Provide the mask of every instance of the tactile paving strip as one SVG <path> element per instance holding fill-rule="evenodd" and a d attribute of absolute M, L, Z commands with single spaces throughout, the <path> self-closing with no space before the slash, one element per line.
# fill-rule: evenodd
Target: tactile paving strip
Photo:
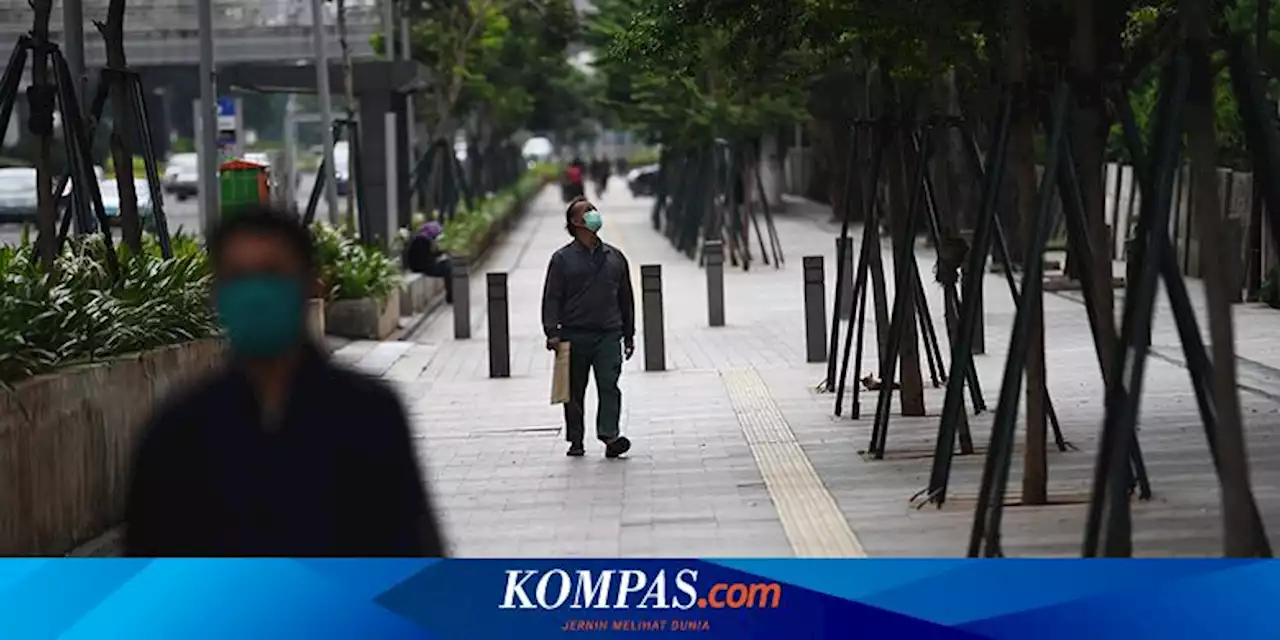
<path fill-rule="evenodd" d="M 797 557 L 866 557 L 865 551 L 799 444 L 764 383 L 754 369 L 735 369 L 720 372 L 736 415 L 771 497 L 791 546 Z"/>

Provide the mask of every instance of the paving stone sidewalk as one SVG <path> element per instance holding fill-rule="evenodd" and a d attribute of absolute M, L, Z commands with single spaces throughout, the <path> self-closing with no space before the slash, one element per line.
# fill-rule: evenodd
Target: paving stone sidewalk
<path fill-rule="evenodd" d="M 598 448 L 582 459 L 565 458 L 560 408 L 549 405 L 551 357 L 543 348 L 538 308 L 546 260 L 568 238 L 563 229 L 564 206 L 555 190 L 546 190 L 473 275 L 472 290 L 473 339 L 454 341 L 452 311 L 444 307 L 405 342 L 355 342 L 337 351 L 337 357 L 395 382 L 410 409 L 419 448 L 456 556 L 955 556 L 964 552 L 983 457 L 957 457 L 952 475 L 952 498 L 943 509 L 914 510 L 908 499 L 926 484 L 942 390 L 926 390 L 929 418 L 907 418 L 892 416 L 887 460 L 864 458 L 876 395 L 864 391 L 862 420 L 832 416 L 833 396 L 814 389 L 826 376 L 826 365 L 804 363 L 801 257 L 825 255 L 829 292 L 834 285 L 834 227 L 820 209 L 798 206 L 776 217 L 786 264 L 725 270 L 727 327 L 707 326 L 704 272 L 651 228 L 649 200 L 634 200 L 615 179 L 612 191 L 598 201 L 605 223 L 602 236 L 629 256 L 638 297 L 640 264 L 663 265 L 668 372 L 643 372 L 643 344 L 625 368 L 623 429 L 636 444 L 626 460 L 605 460 Z M 1099 420 L 1101 389 L 1083 306 L 1069 294 L 1045 297 L 1050 387 L 1067 436 L 1080 450 L 1050 453 L 1052 506 L 1010 507 L 1005 516 L 1005 546 L 1010 555 L 1078 555 Z M 1142 441 L 1157 493 L 1154 501 L 1135 504 L 1136 547 L 1145 555 L 1218 554 L 1217 490 L 1184 370 L 1170 357 L 1149 364 Z M 1247 391 L 1242 396 L 1249 425 L 1255 489 L 1265 518 L 1280 515 L 1280 448 L 1271 434 L 1279 421 L 1276 399 Z M 509 275 L 512 377 L 489 380 L 483 274 L 501 270 Z M 976 358 L 987 401 L 994 408 L 1014 309 L 1001 276 L 987 276 L 987 355 Z M 1249 308 L 1238 314 L 1242 342 L 1265 367 L 1280 363 L 1272 338 L 1280 327 L 1280 313 Z M 1162 311 L 1154 341 L 1160 353 L 1177 350 L 1173 324 Z M 862 375 L 875 369 L 874 326 L 870 321 Z M 975 441 L 986 443 L 989 414 L 971 419 Z M 932 274 L 931 248 L 917 251 L 921 273 Z M 939 289 L 926 285 L 934 314 L 942 308 Z M 1015 461 L 1009 495 L 1016 499 L 1021 475 Z"/>

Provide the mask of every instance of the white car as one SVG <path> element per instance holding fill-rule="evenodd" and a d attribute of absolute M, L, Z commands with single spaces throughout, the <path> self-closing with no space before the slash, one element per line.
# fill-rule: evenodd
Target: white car
<path fill-rule="evenodd" d="M 36 169 L 29 167 L 13 167 L 9 168 L 0 168 L 0 222 L 26 222 L 36 220 L 38 207 L 36 184 L 38 179 Z M 68 180 L 61 194 L 62 200 L 70 197 L 72 190 L 72 181 Z M 94 167 L 99 179 L 104 175 L 101 167 Z M 54 187 L 60 181 L 60 177 L 54 175 Z"/>
<path fill-rule="evenodd" d="M 171 156 L 166 164 L 163 180 L 163 189 L 165 193 L 175 195 L 179 201 L 184 201 L 198 193 L 198 186 L 200 181 L 198 155 L 194 153 L 179 153 Z"/>
<path fill-rule="evenodd" d="M 134 183 L 137 198 L 138 214 L 144 228 L 151 229 L 153 224 L 153 210 L 149 185 L 147 181 L 135 178 Z M 100 189 L 105 215 L 109 218 L 117 218 L 120 214 L 120 203 L 119 184 L 117 180 L 101 180 Z"/>
<path fill-rule="evenodd" d="M 27 168 L 0 168 L 0 222 L 21 222 L 34 220 L 37 212 L 36 179 L 36 172 L 34 168 Z"/>
<path fill-rule="evenodd" d="M 243 159 L 247 162 L 249 162 L 269 167 L 271 166 L 271 158 L 268 153 L 256 152 L 251 152 L 245 154 Z"/>

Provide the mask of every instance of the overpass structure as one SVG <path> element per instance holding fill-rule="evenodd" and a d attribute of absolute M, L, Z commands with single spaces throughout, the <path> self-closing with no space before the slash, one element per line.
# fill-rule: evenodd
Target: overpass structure
<path fill-rule="evenodd" d="M 275 63 L 313 60 L 312 36 L 313 23 L 310 0 L 213 0 L 215 64 Z M 199 60 L 199 38 L 196 0 L 128 0 L 125 22 L 125 45 L 130 67 L 195 66 Z M 354 58 L 368 58 L 374 54 L 369 39 L 381 29 L 377 0 L 346 0 L 348 42 Z M 105 45 L 92 20 L 105 20 L 109 0 L 82 0 L 85 23 L 85 63 L 89 69 L 105 64 Z M 0 0 L 0 42 L 12 43 L 30 30 L 33 13 L 27 0 Z M 326 31 L 329 57 L 336 59 L 341 53 L 334 2 L 325 2 L 323 27 Z M 62 0 L 54 0 L 50 31 L 53 42 L 62 43 Z"/>

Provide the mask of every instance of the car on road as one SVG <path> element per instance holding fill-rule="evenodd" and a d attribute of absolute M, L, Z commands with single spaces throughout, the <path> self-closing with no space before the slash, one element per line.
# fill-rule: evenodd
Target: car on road
<path fill-rule="evenodd" d="M 635 168 L 627 174 L 627 179 L 628 185 L 633 197 L 651 196 L 655 194 L 659 175 L 659 165 L 654 164 Z"/>
<path fill-rule="evenodd" d="M 30 222 L 36 220 L 38 207 L 36 191 L 37 174 L 35 169 L 31 167 L 0 168 L 0 223 L 13 223 Z M 72 184 L 69 179 L 60 197 L 59 206 L 63 205 L 72 193 Z M 103 174 L 101 167 L 95 167 L 95 172 L 100 179 Z M 59 176 L 54 176 L 55 187 L 59 180 Z"/>
<path fill-rule="evenodd" d="M 2 168 L 0 172 L 0 222 L 24 222 L 34 220 L 36 216 L 37 206 L 36 185 L 36 174 L 34 168 Z"/>
<path fill-rule="evenodd" d="M 243 159 L 248 162 L 265 166 L 270 167 L 272 163 L 270 154 L 262 152 L 250 152 L 245 154 Z"/>
<path fill-rule="evenodd" d="M 134 178 L 134 182 L 138 208 L 138 214 L 144 229 L 150 231 L 154 230 L 154 215 L 149 184 L 144 180 Z M 120 213 L 120 203 L 119 184 L 117 180 L 112 179 L 100 181 L 100 190 L 105 214 L 110 220 L 112 224 L 117 224 Z"/>
<path fill-rule="evenodd" d="M 194 153 L 180 153 L 171 155 L 167 162 L 163 177 L 163 193 L 174 195 L 180 202 L 198 194 L 199 176 L 199 168 L 198 155 Z"/>

